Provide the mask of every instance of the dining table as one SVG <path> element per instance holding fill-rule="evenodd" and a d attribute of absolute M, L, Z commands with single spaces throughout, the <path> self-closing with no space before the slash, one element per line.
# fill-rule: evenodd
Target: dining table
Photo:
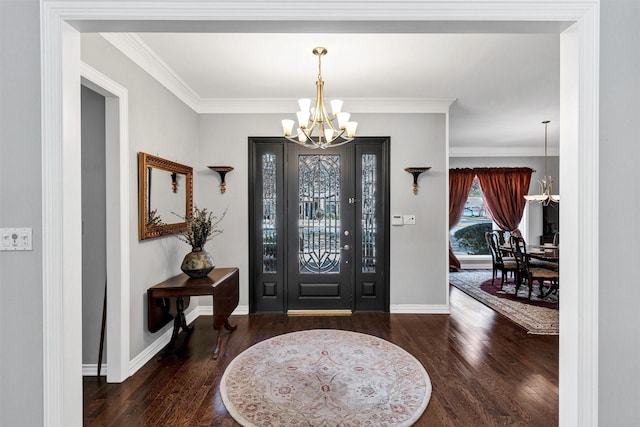
<path fill-rule="evenodd" d="M 544 244 L 544 245 L 526 245 L 527 257 L 552 262 L 559 262 L 559 247 L 555 245 Z M 513 255 L 513 248 L 509 245 L 501 245 L 499 248 L 503 254 L 511 256 Z"/>
<path fill-rule="evenodd" d="M 559 250 L 558 246 L 546 245 L 533 245 L 531 246 L 527 246 L 527 254 L 529 257 L 546 261 L 559 262 Z"/>

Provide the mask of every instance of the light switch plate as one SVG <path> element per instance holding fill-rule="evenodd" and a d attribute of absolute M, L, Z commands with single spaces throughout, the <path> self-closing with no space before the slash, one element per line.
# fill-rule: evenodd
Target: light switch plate
<path fill-rule="evenodd" d="M 403 225 L 403 216 L 401 215 L 392 215 L 392 219 L 391 224 L 393 226 L 399 226 Z"/>
<path fill-rule="evenodd" d="M 404 215 L 403 218 L 403 223 L 406 225 L 415 225 L 416 223 L 416 216 L 412 214 L 408 214 L 410 215 Z"/>
<path fill-rule="evenodd" d="M 0 228 L 0 251 L 32 251 L 32 228 Z"/>

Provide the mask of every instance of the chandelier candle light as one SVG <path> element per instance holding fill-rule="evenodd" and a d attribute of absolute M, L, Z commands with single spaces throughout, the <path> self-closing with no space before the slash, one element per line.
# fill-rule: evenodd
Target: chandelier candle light
<path fill-rule="evenodd" d="M 298 125 L 297 134 L 292 136 L 295 120 L 282 120 L 284 136 L 291 141 L 310 148 L 324 148 L 342 145 L 354 139 L 358 122 L 349 121 L 350 113 L 341 112 L 343 101 L 335 100 L 331 101 L 332 114 L 327 113 L 324 103 L 323 83 L 321 71 L 321 58 L 327 53 L 327 49 L 323 47 L 315 47 L 312 53 L 318 57 L 318 78 L 316 84 L 316 97 L 314 106 L 311 107 L 311 99 L 300 99 L 298 102 L 300 109 L 297 113 Z"/>
<path fill-rule="evenodd" d="M 532 201 L 537 202 L 547 207 L 552 202 L 559 203 L 559 195 L 552 195 L 552 189 L 553 181 L 547 172 L 547 128 L 550 121 L 547 120 L 542 122 L 545 126 L 544 153 L 544 177 L 538 181 L 540 188 L 540 194 L 536 195 L 526 195 L 524 196 L 527 201 Z"/>

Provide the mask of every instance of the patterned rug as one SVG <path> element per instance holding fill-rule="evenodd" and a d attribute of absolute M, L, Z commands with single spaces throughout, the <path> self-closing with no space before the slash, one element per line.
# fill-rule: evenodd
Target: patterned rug
<path fill-rule="evenodd" d="M 221 380 L 220 390 L 225 407 L 235 420 L 244 426 L 293 426 L 300 427 L 357 426 L 410 426 L 421 416 L 429 401 L 432 388 L 429 376 L 419 361 L 400 347 L 374 336 L 347 331 L 326 329 L 295 332 L 268 339 L 249 348 L 235 358 L 226 369 Z"/>
<path fill-rule="evenodd" d="M 503 290 L 499 291 L 500 282 L 498 278 L 495 282 L 495 286 L 491 286 L 491 278 L 492 274 L 490 270 L 464 270 L 450 273 L 450 283 L 457 288 L 493 309 L 527 330 L 529 334 L 550 335 L 559 335 L 559 315 L 557 293 L 543 299 L 538 297 L 539 293 L 538 285 L 534 285 L 531 300 L 527 299 L 529 289 L 525 286 L 521 286 L 516 297 L 515 292 L 515 286 L 511 280 L 503 286 Z"/>

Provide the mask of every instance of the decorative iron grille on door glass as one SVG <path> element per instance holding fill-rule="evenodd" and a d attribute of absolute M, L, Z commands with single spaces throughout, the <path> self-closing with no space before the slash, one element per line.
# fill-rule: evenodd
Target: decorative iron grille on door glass
<path fill-rule="evenodd" d="M 299 189 L 298 223 L 299 235 L 299 273 L 340 273 L 340 155 L 300 155 L 298 163 Z"/>
<path fill-rule="evenodd" d="M 263 273 L 276 273 L 277 268 L 276 225 L 276 203 L 277 199 L 276 174 L 276 156 L 273 154 L 262 154 L 263 174 L 262 202 L 263 234 Z"/>
<path fill-rule="evenodd" d="M 376 154 L 362 154 L 362 187 L 361 191 L 362 209 L 362 273 L 375 273 L 376 269 L 376 171 Z"/>

